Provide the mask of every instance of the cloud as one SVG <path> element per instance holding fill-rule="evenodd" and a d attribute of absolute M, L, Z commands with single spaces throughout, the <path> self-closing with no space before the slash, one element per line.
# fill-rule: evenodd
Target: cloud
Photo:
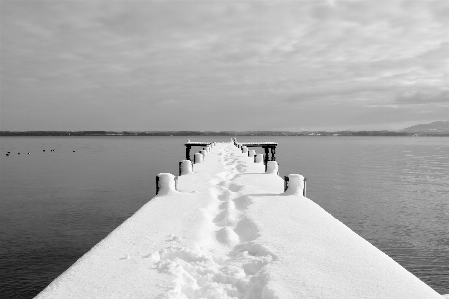
<path fill-rule="evenodd" d="M 435 104 L 449 104 L 449 90 L 438 92 L 423 92 L 419 91 L 411 92 L 405 92 L 398 95 L 395 102 L 402 104 L 422 105 Z"/>
<path fill-rule="evenodd" d="M 445 103 L 443 95 L 448 85 L 449 39 L 447 32 L 449 6 L 446 1 L 392 1 L 387 4 L 374 1 L 185 1 L 1 1 L 1 127 L 12 129 L 20 124 L 20 118 L 12 117 L 12 109 L 24 109 L 42 124 L 48 119 L 48 127 L 54 114 L 44 112 L 58 106 L 61 112 L 67 106 L 76 116 L 67 124 L 74 125 L 76 118 L 85 120 L 78 125 L 89 127 L 89 120 L 97 125 L 99 119 L 112 125 L 111 115 L 118 116 L 125 102 L 137 127 L 158 126 L 155 120 L 173 117 L 181 123 L 187 122 L 177 109 L 194 109 L 189 116 L 197 117 L 216 108 L 226 112 L 240 106 L 240 114 L 257 120 L 256 107 L 261 110 L 291 108 L 297 101 L 304 105 L 318 105 L 322 111 L 310 107 L 310 115 L 331 113 L 334 118 L 348 119 L 348 115 L 337 105 L 357 108 L 405 106 L 414 102 Z M 279 126 L 292 127 L 296 119 L 279 119 Z M 225 129 L 228 124 L 225 119 L 213 123 L 218 129 Z M 234 124 L 243 128 L 246 124 L 242 119 Z M 95 113 L 85 111 L 85 107 L 91 107 Z M 159 112 L 152 112 L 158 104 Z M 152 118 L 140 111 L 148 111 Z M 352 118 L 355 123 L 363 120 Z M 117 121 L 117 128 L 124 123 Z M 44 107 L 37 112 L 36 106 Z"/>

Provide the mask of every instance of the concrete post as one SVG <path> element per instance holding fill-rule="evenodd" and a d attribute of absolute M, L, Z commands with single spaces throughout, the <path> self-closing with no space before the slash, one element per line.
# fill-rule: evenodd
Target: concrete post
<path fill-rule="evenodd" d="M 242 149 L 242 153 L 246 154 L 248 152 L 248 148 L 245 146 L 243 146 Z"/>
<path fill-rule="evenodd" d="M 206 150 L 201 150 L 200 152 L 203 156 L 203 161 L 205 159 L 208 154 Z"/>
<path fill-rule="evenodd" d="M 248 153 L 248 157 L 254 157 L 256 154 L 255 150 L 249 150 Z"/>

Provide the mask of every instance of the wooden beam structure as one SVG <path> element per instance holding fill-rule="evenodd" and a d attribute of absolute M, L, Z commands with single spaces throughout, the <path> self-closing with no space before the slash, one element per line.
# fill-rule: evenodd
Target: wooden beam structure
<path fill-rule="evenodd" d="M 262 147 L 264 150 L 264 164 L 266 165 L 268 160 L 269 161 L 276 161 L 275 155 L 276 147 L 279 143 L 271 142 L 248 142 L 244 143 L 238 143 L 242 146 L 251 147 Z M 269 155 L 271 151 L 271 157 L 270 159 Z"/>
<path fill-rule="evenodd" d="M 185 143 L 186 149 L 186 160 L 190 160 L 190 151 L 191 147 L 196 146 L 202 146 L 200 147 L 208 146 L 213 143 L 211 142 L 192 142 L 188 141 L 190 142 Z"/>

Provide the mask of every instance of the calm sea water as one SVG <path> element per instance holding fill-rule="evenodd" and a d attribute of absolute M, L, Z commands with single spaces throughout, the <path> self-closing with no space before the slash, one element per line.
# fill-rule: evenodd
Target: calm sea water
<path fill-rule="evenodd" d="M 32 298 L 92 247 L 155 195 L 155 175 L 161 172 L 170 172 L 177 175 L 179 161 L 184 158 L 186 137 L 115 137 L 0 137 L 0 287 L 2 298 Z M 335 217 L 390 256 L 441 294 L 449 293 L 449 138 L 366 137 L 240 137 L 239 141 L 274 141 L 279 143 L 276 156 L 280 167 L 280 176 L 298 172 L 308 178 L 307 195 Z M 189 138 L 193 141 L 230 141 L 228 137 Z M 10 150 L 10 157 L 5 155 Z"/>

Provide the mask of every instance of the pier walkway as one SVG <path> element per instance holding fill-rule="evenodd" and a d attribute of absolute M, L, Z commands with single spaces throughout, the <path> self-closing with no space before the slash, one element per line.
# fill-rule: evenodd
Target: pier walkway
<path fill-rule="evenodd" d="M 231 298 L 296 299 L 300 298 L 347 299 L 375 298 L 380 299 L 421 299 L 444 298 L 424 283 L 303 195 L 301 181 L 290 180 L 291 186 L 284 193 L 284 180 L 276 174 L 276 162 L 271 160 L 266 174 L 264 163 L 256 163 L 232 143 L 217 143 L 206 155 L 203 162 L 193 165 L 193 173 L 179 176 L 174 191 L 174 178 L 169 175 L 159 176 L 165 185 L 155 197 L 93 248 L 44 290 L 37 298 L 221 298 Z"/>

